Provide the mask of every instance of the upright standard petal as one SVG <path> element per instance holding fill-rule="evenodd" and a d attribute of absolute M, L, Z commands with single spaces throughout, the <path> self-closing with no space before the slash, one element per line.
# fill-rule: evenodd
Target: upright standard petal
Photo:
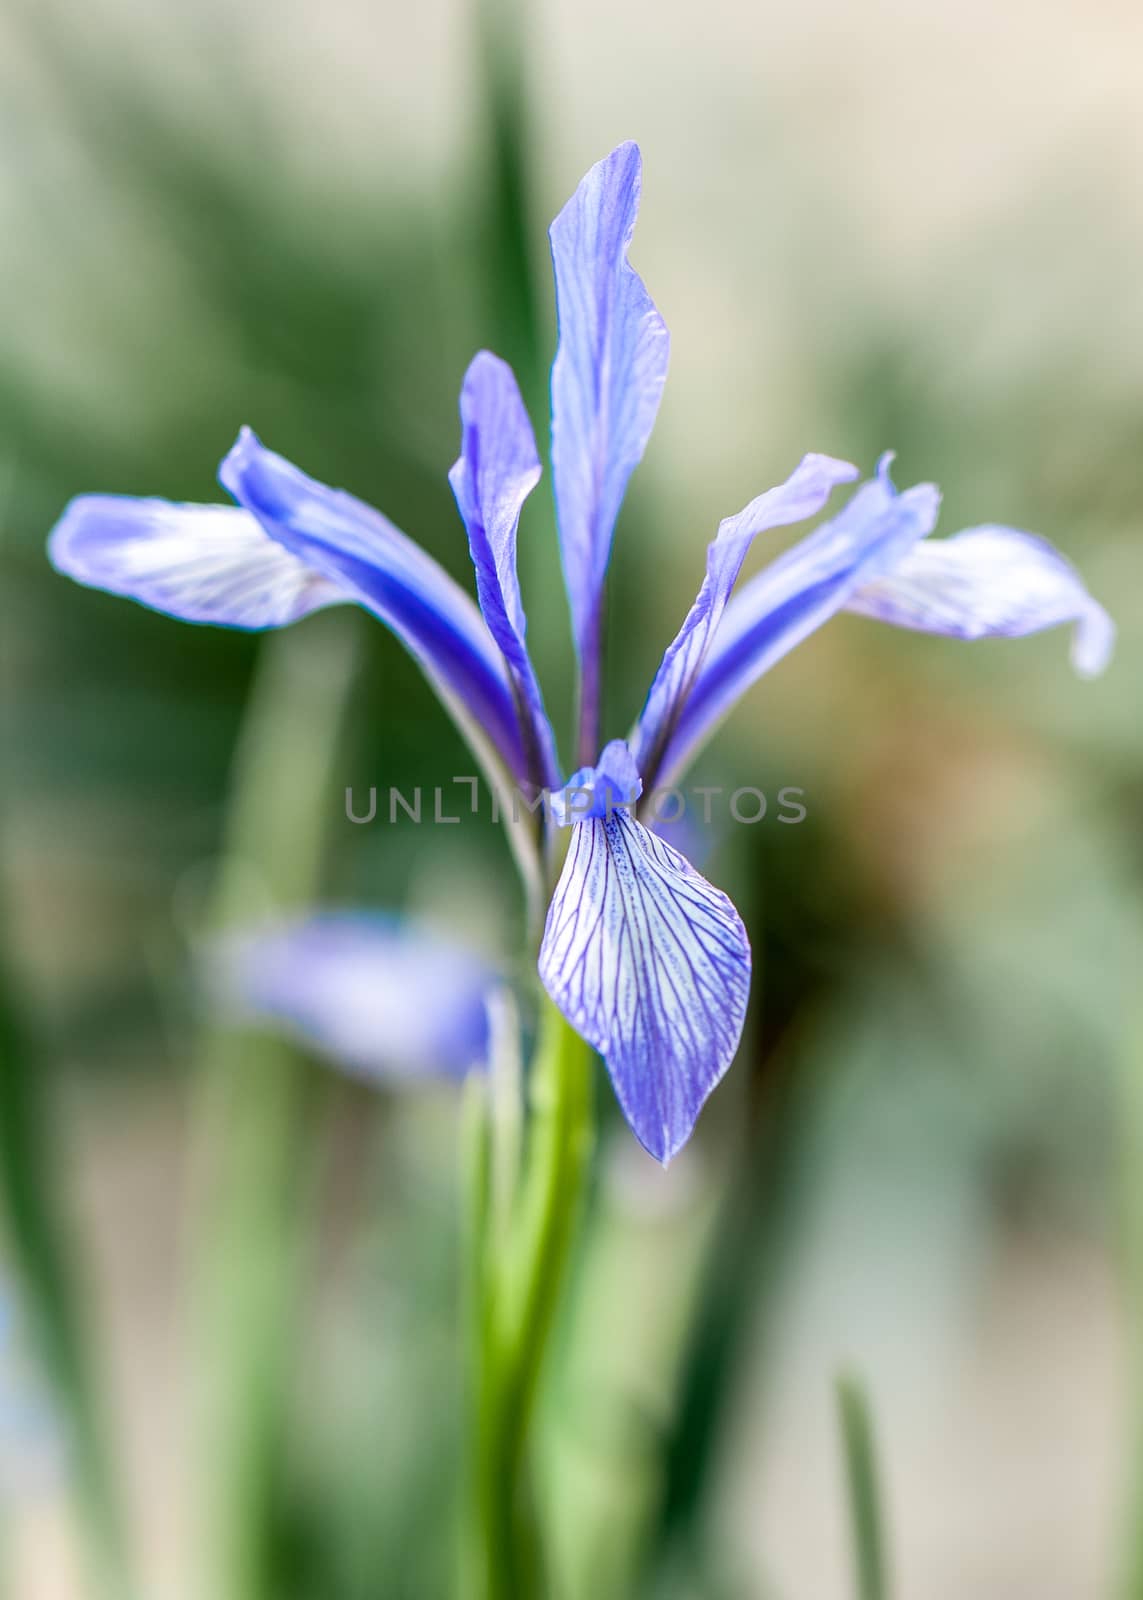
<path fill-rule="evenodd" d="M 513 691 L 500 654 L 474 602 L 432 558 L 377 511 L 348 494 L 317 482 L 265 447 L 245 428 L 219 469 L 220 482 L 278 544 L 383 620 L 416 658 L 465 735 L 483 757 L 489 743 L 511 774 L 523 782 L 530 780 Z"/>
<path fill-rule="evenodd" d="M 750 948 L 742 922 L 727 896 L 707 882 L 684 857 L 622 810 L 575 824 L 566 863 L 551 905 L 538 964 L 546 989 L 569 1023 L 603 1055 L 624 1115 L 642 1146 L 665 1165 L 688 1139 L 703 1103 L 731 1065 L 740 1039 L 750 986 Z"/>
<path fill-rule="evenodd" d="M 635 225 L 641 186 L 641 158 L 637 145 L 628 141 L 591 169 L 551 226 L 550 237 L 556 285 L 559 343 L 552 371 L 552 464 L 562 557 L 582 678 L 581 760 L 597 748 L 602 594 L 614 526 L 630 474 L 642 457 L 656 417 L 668 363 L 670 336 L 642 281 L 628 263 L 627 252 Z"/>
<path fill-rule="evenodd" d="M 758 496 L 737 515 L 723 520 L 707 552 L 707 571 L 699 593 L 678 634 L 665 653 L 632 738 L 636 762 L 650 783 L 697 675 L 704 662 L 752 541 L 759 533 L 814 517 L 823 507 L 834 487 L 859 477 L 854 465 L 822 455 L 808 454 L 784 483 Z"/>
<path fill-rule="evenodd" d="M 151 608 L 188 621 L 255 630 L 286 625 L 322 607 L 353 601 L 354 596 L 270 538 L 252 514 L 232 506 L 177 504 L 163 500 L 87 494 L 72 501 L 49 538 L 49 557 L 57 570 L 85 585 L 131 598 Z"/>
<path fill-rule="evenodd" d="M 908 552 L 892 571 L 861 585 L 850 598 L 845 609 L 906 628 L 965 639 L 999 636 L 1020 636 L 1073 622 L 1072 663 L 1081 676 L 1098 676 L 1108 664 L 1114 646 L 1115 626 L 1105 610 L 1090 596 L 1075 569 L 1045 540 L 1013 529 L 990 525 L 969 529 L 943 540 L 921 544 Z"/>
<path fill-rule="evenodd" d="M 487 996 L 498 980 L 494 970 L 468 949 L 430 934 L 394 916 L 331 911 L 227 936 L 210 954 L 206 975 L 210 997 L 234 1016 L 278 1024 L 343 1070 L 372 1079 L 401 1079 L 443 1074 L 456 1076 L 486 1064 L 488 1045 Z"/>
<path fill-rule="evenodd" d="M 909 549 L 932 530 L 939 510 L 939 493 L 933 485 L 921 484 L 899 494 L 890 480 L 886 456 L 875 479 L 859 489 L 841 513 L 792 548 L 746 584 L 728 604 L 710 650 L 664 748 L 654 781 L 667 784 L 676 778 L 740 696 L 780 658 L 842 608 L 861 584 L 894 567 Z"/>
<path fill-rule="evenodd" d="M 481 612 L 504 657 L 516 695 L 528 761 L 537 787 L 556 787 L 560 780 L 554 740 L 525 640 L 526 625 L 517 573 L 516 546 L 518 525 L 523 503 L 540 478 L 541 468 L 531 425 L 510 366 L 485 350 L 471 362 L 459 397 L 462 428 L 461 452 L 448 477 L 467 530 Z"/>

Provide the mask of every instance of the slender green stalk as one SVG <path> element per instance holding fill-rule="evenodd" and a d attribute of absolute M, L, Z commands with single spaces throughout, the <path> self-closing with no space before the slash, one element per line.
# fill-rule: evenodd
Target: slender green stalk
<path fill-rule="evenodd" d="M 491 1189 L 492 1137 L 488 1083 L 482 1076 L 473 1073 L 465 1081 L 461 1118 L 462 1190 L 467 1200 L 462 1219 L 464 1231 L 462 1260 L 464 1272 L 462 1289 L 465 1324 L 470 1334 L 468 1384 L 470 1394 L 474 1397 L 478 1389 L 486 1337 L 484 1319 L 487 1305 L 488 1251 L 491 1241 Z"/>
<path fill-rule="evenodd" d="M 801 1198 L 806 1130 L 813 1097 L 803 1080 L 804 1067 L 799 1053 L 787 1051 L 771 1056 L 744 1092 L 736 1134 L 724 1158 L 727 1174 L 705 1261 L 694 1290 L 694 1319 L 682 1368 L 678 1403 L 664 1448 L 662 1497 L 646 1546 L 644 1582 L 649 1589 L 667 1571 L 706 1572 L 710 1566 L 705 1547 L 710 1537 L 706 1488 L 714 1479 L 747 1364 L 754 1373 L 767 1363 L 796 1214 Z"/>
<path fill-rule="evenodd" d="M 526 1600 L 543 1593 L 543 1551 L 528 1474 L 529 1449 L 538 1383 L 565 1277 L 592 1147 L 591 1051 L 546 999 L 531 1077 L 531 1113 L 526 1162 L 508 1237 L 499 1244 L 486 1236 L 484 1293 L 475 1331 L 477 1354 L 469 1570 L 465 1600 Z"/>
<path fill-rule="evenodd" d="M 83 1289 L 63 1193 L 68 1162 L 58 1147 L 50 1077 L 39 1041 L 24 1012 L 18 979 L 11 969 L 6 941 L 8 922 L 4 883 L 0 880 L 0 1206 L 29 1334 L 42 1366 L 67 1438 L 78 1510 L 85 1531 L 92 1592 L 111 1600 L 125 1600 L 133 1593 L 125 1521 L 113 1452 L 100 1406 L 90 1329 L 84 1313 Z M 12 460 L 6 462 L 0 499 L 7 503 L 16 478 Z M 0 658 L 4 713 L 9 705 L 9 661 Z M 0 788 L 0 846 L 4 839 L 8 795 Z M 0 731 L 6 746 L 10 735 L 6 724 Z M 0 848 L 0 878 L 5 864 Z"/>
<path fill-rule="evenodd" d="M 97 1393 L 88 1328 L 83 1314 L 82 1290 L 60 1192 L 66 1164 L 56 1146 L 48 1078 L 29 1029 L 20 1014 L 17 995 L 0 951 L 0 1204 L 32 1341 L 47 1376 L 68 1441 L 80 1515 L 86 1531 L 93 1592 L 117 1600 L 132 1594 L 118 1485 Z"/>
<path fill-rule="evenodd" d="M 198 1543 L 202 1600 L 279 1600 L 283 1585 L 276 1539 L 290 1383 L 296 1351 L 303 1261 L 306 1255 L 305 1204 L 312 1167 L 308 1128 L 309 1082 L 304 1063 L 285 1041 L 257 1034 L 212 1026 L 202 1042 L 197 1130 L 202 1206 L 195 1270 L 201 1365 L 198 1404 L 202 1531 Z M 356 659 L 356 631 L 343 616 L 329 616 L 267 641 L 249 706 L 234 776 L 225 849 L 210 923 L 214 933 L 263 913 L 306 905 L 319 894 L 326 846 L 333 824 L 344 814 L 334 765 Z"/>
<path fill-rule="evenodd" d="M 843 1374 L 837 1380 L 836 1391 L 853 1540 L 855 1572 L 855 1593 L 858 1600 L 888 1600 L 889 1590 L 876 1457 L 871 1416 L 863 1388 L 853 1374 Z"/>
<path fill-rule="evenodd" d="M 530 401 L 541 399 L 542 343 L 538 285 L 532 255 L 533 234 L 529 185 L 529 153 L 532 133 L 525 65 L 529 19 L 528 8 L 517 0 L 481 0 L 476 9 L 476 42 L 483 96 L 484 155 L 486 166 L 481 193 L 487 264 L 486 279 L 491 320 Z"/>
<path fill-rule="evenodd" d="M 1137 1018 L 1135 1027 L 1124 1028 L 1124 1051 L 1120 1067 L 1119 1176 L 1124 1297 L 1128 1323 L 1131 1361 L 1127 1409 L 1128 1447 L 1126 1501 L 1124 1508 L 1125 1542 L 1117 1592 L 1126 1600 L 1143 1600 L 1143 1028 Z"/>
<path fill-rule="evenodd" d="M 504 1249 L 510 1240 L 513 1214 L 520 1177 L 524 1112 L 522 1097 L 523 1070 L 518 1009 L 510 990 L 505 987 L 493 993 L 488 1002 L 490 1033 L 489 1115 L 490 1123 L 490 1180 L 494 1186 L 490 1196 L 493 1249 Z"/>

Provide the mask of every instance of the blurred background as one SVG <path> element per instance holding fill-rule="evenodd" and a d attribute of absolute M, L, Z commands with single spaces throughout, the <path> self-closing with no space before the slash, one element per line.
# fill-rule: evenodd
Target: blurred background
<path fill-rule="evenodd" d="M 743 909 L 758 963 L 747 1043 L 691 1145 L 665 1177 L 632 1143 L 602 1086 L 600 1166 L 544 1405 L 544 1491 L 562 1506 L 561 1595 L 833 1600 L 852 1591 L 832 1384 L 843 1366 L 862 1375 L 876 1416 L 896 1592 L 917 1600 L 1081 1600 L 1143 1593 L 1143 994 L 1143 730 L 1143 206 L 1142 13 L 1116 0 L 773 5 L 425 0 L 419 7 L 285 0 L 278 7 L 6 0 L 0 15 L 0 791 L 3 927 L 0 1147 L 6 1242 L 0 1268 L 0 1595 L 28 1600 L 134 1593 L 149 1600 L 414 1600 L 450 1594 L 460 1462 L 458 1095 L 369 1090 L 269 1038 L 243 1047 L 203 1022 L 191 976 L 195 941 L 210 922 L 303 903 L 398 908 L 510 961 L 522 924 L 510 856 L 488 818 L 450 829 L 346 821 L 343 788 L 445 783 L 472 763 L 397 643 L 361 613 L 332 611 L 267 639 L 181 625 L 54 576 L 43 540 L 71 494 L 98 490 L 213 500 L 215 466 L 243 422 L 310 472 L 376 503 L 463 580 L 467 550 L 445 477 L 458 445 L 456 394 L 470 354 L 488 344 L 514 362 L 540 432 L 555 331 L 544 229 L 588 166 L 626 137 L 644 149 L 644 205 L 632 256 L 672 331 L 672 368 L 656 432 L 619 521 L 612 572 L 609 733 L 625 730 L 696 587 L 716 524 L 815 449 L 943 485 L 942 531 L 992 520 L 1037 530 L 1071 555 L 1121 628 L 1117 660 L 1095 685 L 1072 678 L 1063 635 L 966 646 L 840 617 L 765 678 L 717 737 L 694 781 L 806 789 L 807 821 L 713 832 L 703 868 Z M 571 705 L 570 647 L 548 486 L 525 511 L 520 555 L 532 646 L 562 731 Z"/>

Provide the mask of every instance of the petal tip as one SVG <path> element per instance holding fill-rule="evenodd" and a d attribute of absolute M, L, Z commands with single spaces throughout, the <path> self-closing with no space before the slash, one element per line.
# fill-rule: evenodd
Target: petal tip
<path fill-rule="evenodd" d="M 251 427 L 243 423 L 234 442 L 220 462 L 216 479 L 233 497 L 239 498 L 237 488 L 251 463 L 264 449 L 261 440 Z"/>
<path fill-rule="evenodd" d="M 511 368 L 505 360 L 489 348 L 481 348 L 473 356 L 466 370 L 461 391 L 462 416 L 465 399 L 470 393 L 471 388 L 483 379 L 495 375 L 500 376 L 506 373 L 511 377 Z"/>
<path fill-rule="evenodd" d="M 549 236 L 554 246 L 565 229 L 575 228 L 578 209 L 585 203 L 598 204 L 601 200 L 612 203 L 619 199 L 626 201 L 625 224 L 623 232 L 624 247 L 629 246 L 634 227 L 642 189 L 642 152 L 635 140 L 626 140 L 617 145 L 606 155 L 592 165 L 578 183 L 574 192 L 550 224 Z"/>
<path fill-rule="evenodd" d="M 1094 600 L 1087 611 L 1077 620 L 1071 647 L 1071 663 L 1078 676 L 1090 680 L 1102 676 L 1107 669 L 1113 656 L 1117 634 L 1116 625 L 1105 609 Z"/>
<path fill-rule="evenodd" d="M 599 166 L 626 166 L 630 168 L 632 182 L 637 186 L 641 183 L 643 165 L 641 148 L 637 142 L 629 139 L 619 142 Z"/>
<path fill-rule="evenodd" d="M 661 1129 L 662 1138 L 653 1145 L 636 1130 L 636 1136 L 640 1144 L 664 1171 L 668 1169 L 675 1158 L 690 1140 L 697 1122 L 697 1117 L 681 1136 L 672 1137 L 669 1129 L 665 1126 Z"/>
<path fill-rule="evenodd" d="M 809 452 L 803 459 L 802 467 L 822 473 L 832 484 L 839 485 L 857 480 L 860 476 L 860 468 L 853 463 L 819 452 Z"/>
<path fill-rule="evenodd" d="M 108 588 L 105 553 L 116 550 L 117 541 L 113 536 L 120 519 L 130 526 L 138 520 L 140 513 L 159 512 L 170 509 L 165 502 L 129 496 L 96 493 L 76 496 L 69 501 L 46 539 L 46 551 L 49 562 L 55 571 L 89 587 Z"/>
<path fill-rule="evenodd" d="M 72 547 L 77 527 L 82 521 L 84 504 L 94 498 L 90 496 L 79 496 L 70 500 L 49 534 L 46 543 L 46 551 L 49 562 L 56 571 L 66 576 L 76 576 Z"/>

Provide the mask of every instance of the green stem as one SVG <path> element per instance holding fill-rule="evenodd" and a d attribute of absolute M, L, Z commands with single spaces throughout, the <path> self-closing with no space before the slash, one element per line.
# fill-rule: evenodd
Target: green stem
<path fill-rule="evenodd" d="M 312 1166 L 312 1142 L 307 1136 L 310 1087 L 304 1061 L 280 1038 L 219 1026 L 210 1028 L 202 1041 L 197 1116 L 202 1212 L 194 1270 L 201 1364 L 198 1401 L 202 1534 L 199 1543 L 203 1600 L 276 1600 L 283 1590 L 278 1548 L 283 1466 L 306 1246 L 305 1203 Z M 234 774 L 224 860 L 215 891 L 210 927 L 216 932 L 267 914 L 307 906 L 319 893 L 331 825 L 342 816 L 342 797 L 334 768 L 357 656 L 357 631 L 333 615 L 267 641 L 249 706 Z"/>
<path fill-rule="evenodd" d="M 19 1012 L 14 983 L 9 983 L 0 949 L 0 1201 L 33 1345 L 51 1386 L 68 1439 L 78 1507 L 85 1528 L 94 1593 L 119 1600 L 130 1593 L 122 1509 L 91 1360 L 90 1333 L 83 1314 L 81 1280 L 75 1264 L 69 1221 L 59 1195 L 66 1164 L 57 1145 L 45 1065 Z"/>
<path fill-rule="evenodd" d="M 67 1200 L 67 1157 L 59 1142 L 54 1090 L 40 1034 L 26 1010 L 18 971 L 10 960 L 5 848 L 10 800 L 7 783 L 0 783 L 0 1212 L 27 1333 L 50 1386 L 66 1438 L 77 1513 L 82 1526 L 92 1593 L 111 1600 L 125 1600 L 133 1591 L 127 1523 L 111 1437 L 101 1403 L 96 1356 Z M 0 749 L 4 773 L 10 770 L 12 735 L 6 713 L 14 701 L 13 662 L 0 651 Z M 6 512 L 15 487 L 15 461 L 5 460 L 0 496 Z M 9 617 L 0 621 L 0 641 L 8 638 Z M 7 1593 L 6 1573 L 0 1586 Z"/>
<path fill-rule="evenodd" d="M 850 1510 L 858 1600 L 886 1600 L 889 1592 L 883 1537 L 879 1486 L 871 1416 L 863 1388 L 853 1375 L 844 1374 L 837 1380 L 836 1391 Z"/>
<path fill-rule="evenodd" d="M 545 1590 L 540 1578 L 543 1553 L 528 1473 L 530 1443 L 538 1384 L 569 1261 L 592 1145 L 591 1051 L 546 999 L 531 1077 L 532 1110 L 526 1166 L 509 1234 L 499 1249 L 487 1235 L 483 1243 L 484 1281 L 476 1328 L 477 1366 L 474 1424 L 472 1567 L 467 1593 L 484 1600 L 530 1600 Z"/>
<path fill-rule="evenodd" d="M 503 343 L 504 353 L 520 376 L 526 398 L 537 403 L 542 397 L 543 340 L 536 273 L 533 261 L 529 172 L 531 133 L 527 89 L 528 8 L 516 0 L 480 0 L 475 12 L 477 57 L 482 88 L 486 168 L 480 193 L 487 252 L 487 281 L 491 321 Z"/>
<path fill-rule="evenodd" d="M 1128 1458 L 1124 1515 L 1126 1540 L 1116 1592 L 1125 1600 L 1139 1600 L 1143 1595 L 1143 1028 L 1137 1022 L 1124 1028 L 1124 1051 L 1120 1066 L 1119 1183 L 1121 1214 L 1121 1258 L 1130 1363 L 1126 1423 Z"/>

